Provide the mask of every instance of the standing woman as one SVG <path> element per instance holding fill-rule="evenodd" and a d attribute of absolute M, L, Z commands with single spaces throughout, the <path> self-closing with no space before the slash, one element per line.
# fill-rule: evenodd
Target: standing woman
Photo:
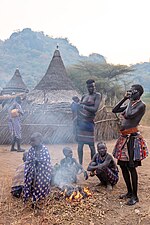
<path fill-rule="evenodd" d="M 11 151 L 16 151 L 21 152 L 25 150 L 21 149 L 21 123 L 20 118 L 23 114 L 23 111 L 21 105 L 21 98 L 22 97 L 18 96 L 15 99 L 15 100 L 11 106 L 10 105 L 9 112 L 9 119 L 8 123 L 9 125 L 9 129 L 11 133 L 12 137 L 12 142 Z M 17 149 L 15 149 L 15 144 L 17 144 Z"/>
<path fill-rule="evenodd" d="M 141 160 L 148 156 L 148 150 L 145 142 L 138 130 L 138 126 L 141 120 L 144 115 L 146 107 L 144 103 L 142 102 L 140 98 L 144 91 L 142 85 L 136 84 L 131 86 L 131 90 L 127 91 L 123 99 L 113 108 L 112 113 L 121 113 L 123 118 L 120 131 L 121 135 L 117 141 L 113 152 L 113 156 L 118 160 L 118 165 L 120 165 L 125 183 L 127 188 L 127 193 L 120 196 L 121 199 L 125 199 L 129 198 L 127 205 L 133 205 L 140 200 L 139 199 L 137 194 L 138 184 L 138 175 L 136 169 L 139 166 L 141 166 Z M 125 105 L 126 100 L 129 100 L 129 103 Z"/>
<path fill-rule="evenodd" d="M 97 110 L 98 110 L 101 99 L 101 97 L 100 93 L 96 92 L 95 89 L 95 81 L 91 79 L 86 81 L 87 86 L 88 94 L 82 96 L 82 98 L 79 104 L 78 103 L 77 120 L 77 134 L 78 150 L 78 154 L 79 162 L 82 166 L 83 160 L 83 148 L 84 144 L 90 145 L 89 146 L 91 153 L 91 159 L 92 159 L 95 153 L 94 138 L 94 120 Z"/>

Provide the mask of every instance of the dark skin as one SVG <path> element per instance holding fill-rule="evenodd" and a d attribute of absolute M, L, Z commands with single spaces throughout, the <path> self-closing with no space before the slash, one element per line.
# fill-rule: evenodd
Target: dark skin
<path fill-rule="evenodd" d="M 138 126 L 145 112 L 146 105 L 145 107 L 145 105 L 140 99 L 142 93 L 134 86 L 132 86 L 130 91 L 127 92 L 122 100 L 116 105 L 112 111 L 114 113 L 122 113 L 123 117 L 123 120 L 121 126 L 121 130 L 124 131 L 122 130 L 133 128 Z M 120 196 L 121 199 L 126 198 L 130 198 L 130 199 L 127 203 L 127 205 L 133 205 L 137 202 L 139 201 L 137 195 L 138 176 L 137 174 L 136 167 L 132 166 L 133 167 L 129 166 L 127 167 L 125 163 L 120 164 L 120 165 L 125 183 L 126 183 L 127 190 L 127 194 L 124 194 Z M 129 100 L 129 104 L 124 106 L 122 106 L 126 100 Z M 130 158 L 133 158 L 133 153 L 129 147 L 130 151 L 129 152 L 132 157 Z M 130 140 L 128 141 L 133 140 L 133 139 L 132 135 Z"/>
<path fill-rule="evenodd" d="M 35 160 L 38 160 L 39 155 L 40 151 L 42 148 L 42 138 L 38 136 L 32 136 L 30 140 L 30 142 L 31 146 L 35 148 L 36 150 L 36 155 Z"/>
<path fill-rule="evenodd" d="M 107 154 L 107 148 L 105 144 L 102 143 L 97 145 L 97 149 L 99 156 L 101 160 L 105 160 L 104 162 L 98 165 L 93 166 L 92 163 L 96 161 L 96 156 L 95 154 L 87 169 L 87 171 L 92 171 L 92 172 L 96 170 L 97 169 L 101 170 L 102 169 L 108 167 L 112 159 L 110 155 Z"/>
<path fill-rule="evenodd" d="M 99 92 L 98 94 L 95 90 L 95 82 L 94 82 L 90 84 L 87 84 L 88 94 L 87 94 L 83 96 L 79 105 L 79 107 L 81 107 L 88 111 L 90 113 L 96 113 L 99 107 L 100 102 L 101 100 L 101 96 Z M 82 143 L 78 143 L 78 152 L 79 160 L 80 164 L 82 164 L 83 156 L 83 148 L 84 144 Z M 91 151 L 91 160 L 92 158 L 95 153 L 95 148 L 94 144 L 90 145 L 89 146 L 89 147 Z M 93 102 L 94 104 L 95 105 L 91 105 L 91 106 L 87 104 L 89 102 Z"/>
<path fill-rule="evenodd" d="M 100 102 L 101 98 L 100 94 L 95 91 L 95 83 L 92 83 L 87 85 L 88 93 L 89 94 L 84 95 L 81 100 L 81 107 L 85 107 L 83 108 L 87 110 L 87 111 L 96 113 L 98 109 Z M 87 106 L 86 103 L 91 100 L 94 100 L 94 106 Z"/>
<path fill-rule="evenodd" d="M 132 94 L 129 92 L 127 92 L 122 100 L 116 105 L 112 111 L 114 113 L 122 113 L 123 117 L 123 120 L 121 126 L 121 130 L 129 129 L 130 128 L 137 127 L 145 112 L 145 105 L 140 99 L 140 93 L 134 88 L 136 87 L 131 87 L 131 90 Z M 129 100 L 129 104 L 124 106 L 121 106 L 127 101 L 125 100 Z"/>
<path fill-rule="evenodd" d="M 65 159 L 61 161 L 62 166 L 64 164 L 62 163 L 68 162 L 68 164 L 70 160 L 72 163 L 74 160 L 74 162 L 77 166 L 84 174 L 85 181 L 86 179 L 87 181 L 88 177 L 87 173 L 83 168 L 73 157 L 73 153 L 71 152 L 69 153 L 66 155 L 65 154 Z M 72 160 L 73 158 L 73 161 Z"/>

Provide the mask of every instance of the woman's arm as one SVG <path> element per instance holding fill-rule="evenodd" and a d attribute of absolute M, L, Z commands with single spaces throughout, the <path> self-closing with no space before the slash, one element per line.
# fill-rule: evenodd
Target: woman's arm
<path fill-rule="evenodd" d="M 98 169 L 103 169 L 109 166 L 109 165 L 112 160 L 112 156 L 108 154 L 107 154 L 106 158 L 104 162 L 98 166 Z"/>
<path fill-rule="evenodd" d="M 127 107 L 127 104 L 126 106 L 122 106 L 122 104 L 128 99 L 124 97 L 121 101 L 120 100 L 114 108 L 113 108 L 112 112 L 115 113 L 119 113 L 124 111 Z"/>
<path fill-rule="evenodd" d="M 100 93 L 96 93 L 96 97 L 94 106 L 91 106 L 83 105 L 83 108 L 90 112 L 92 112 L 96 113 L 99 107 L 101 99 L 101 97 Z"/>
<path fill-rule="evenodd" d="M 87 171 L 93 171 L 97 169 L 98 165 L 96 165 L 92 166 L 93 163 L 97 164 L 96 163 L 96 155 L 98 154 L 95 154 L 92 159 L 88 166 Z"/>

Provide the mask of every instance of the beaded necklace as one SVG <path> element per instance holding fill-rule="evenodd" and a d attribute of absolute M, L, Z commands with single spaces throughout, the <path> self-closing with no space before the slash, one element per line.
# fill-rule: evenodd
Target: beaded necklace
<path fill-rule="evenodd" d="M 132 101 L 132 106 L 136 105 L 136 104 L 142 100 L 139 99 L 137 100 L 133 102 Z"/>

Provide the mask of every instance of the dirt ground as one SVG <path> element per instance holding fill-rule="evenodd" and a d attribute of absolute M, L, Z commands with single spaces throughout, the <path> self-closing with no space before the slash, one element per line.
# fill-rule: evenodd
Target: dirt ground
<path fill-rule="evenodd" d="M 56 198 L 57 189 L 53 187 L 51 194 L 45 201 L 41 203 L 41 209 L 36 215 L 31 206 L 30 200 L 27 205 L 23 205 L 22 199 L 14 199 L 10 193 L 12 177 L 14 176 L 15 170 L 20 163 L 22 163 L 22 153 L 10 152 L 10 146 L 4 146 L 0 146 L 0 225 L 48 225 L 46 224 L 55 225 L 61 224 L 80 225 L 98 225 L 102 224 L 113 225 L 146 225 L 150 224 L 150 172 L 149 168 L 150 162 L 150 157 L 142 161 L 142 167 L 138 167 L 139 181 L 139 186 L 138 190 L 140 202 L 133 206 L 127 206 L 126 201 L 117 199 L 119 195 L 127 192 L 123 181 L 121 172 L 119 173 L 120 177 L 118 184 L 114 187 L 112 192 L 107 192 L 104 187 L 95 187 L 99 180 L 95 177 L 90 177 L 86 182 L 84 179 L 82 173 L 78 178 L 78 185 L 82 186 L 88 186 L 92 193 L 92 197 L 87 198 L 78 202 L 69 203 L 65 200 Z M 51 160 L 53 165 L 61 159 L 63 158 L 62 149 L 64 146 L 68 146 L 72 147 L 74 153 L 74 157 L 77 158 L 77 151 L 76 153 L 77 145 L 75 144 L 71 144 L 69 145 L 50 145 L 48 146 L 51 157 Z M 150 147 L 150 127 L 141 126 L 140 129 L 148 144 Z M 84 168 L 86 169 L 90 159 L 90 155 L 88 147 L 84 146 Z M 115 141 L 106 141 L 109 153 L 111 153 L 115 142 Z M 28 150 L 30 146 L 22 146 Z"/>

